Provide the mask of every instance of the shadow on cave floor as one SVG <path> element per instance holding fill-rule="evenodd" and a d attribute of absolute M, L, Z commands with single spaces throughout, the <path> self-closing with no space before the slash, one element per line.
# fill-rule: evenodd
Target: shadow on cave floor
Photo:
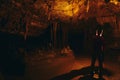
<path fill-rule="evenodd" d="M 79 80 L 104 80 L 106 79 L 102 79 L 91 77 L 90 77 L 89 73 L 90 75 L 91 67 L 89 66 L 87 67 L 85 67 L 78 70 L 73 70 L 68 73 L 57 76 L 51 79 L 52 80 L 71 80 L 76 77 L 79 76 L 80 76 Z M 104 68 L 103 71 L 103 75 L 108 76 L 112 76 L 113 74 L 114 73 L 109 70 Z M 98 67 L 95 67 L 95 74 L 99 74 L 98 73 L 97 70 L 98 72 Z"/>

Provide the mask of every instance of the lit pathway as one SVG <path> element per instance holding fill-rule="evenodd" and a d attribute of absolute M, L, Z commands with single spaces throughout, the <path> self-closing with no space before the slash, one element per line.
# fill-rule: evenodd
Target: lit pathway
<path fill-rule="evenodd" d="M 57 56 L 54 52 L 45 53 L 48 54 L 47 56 L 43 54 L 41 54 L 41 52 L 37 54 L 32 56 L 26 56 L 27 67 L 25 76 L 25 80 L 49 80 L 55 77 L 69 73 L 73 70 L 79 70 L 83 68 L 88 67 L 90 64 L 90 58 L 86 56 L 83 56 L 76 60 L 73 56 L 72 52 L 68 53 L 70 54 L 64 55 L 63 56 L 58 53 L 57 52 Z M 104 67 L 107 69 L 111 72 L 114 73 L 110 76 L 106 76 L 106 75 L 104 76 L 105 80 L 120 80 L 120 64 L 119 64 L 120 62 L 108 62 L 108 59 L 106 62 L 105 60 Z M 82 76 L 78 75 L 74 77 L 69 80 L 80 80 L 78 79 Z M 97 75 L 94 76 L 97 77 Z"/>

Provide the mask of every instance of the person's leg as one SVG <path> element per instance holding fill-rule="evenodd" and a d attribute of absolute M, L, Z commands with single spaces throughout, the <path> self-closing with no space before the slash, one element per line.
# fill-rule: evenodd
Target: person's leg
<path fill-rule="evenodd" d="M 99 55 L 99 60 L 98 58 L 99 62 L 99 78 L 103 78 L 103 55 L 101 55 L 103 54 Z"/>
<path fill-rule="evenodd" d="M 91 65 L 91 69 L 90 74 L 92 78 L 94 74 L 95 64 L 97 56 L 94 54 L 92 54 Z"/>

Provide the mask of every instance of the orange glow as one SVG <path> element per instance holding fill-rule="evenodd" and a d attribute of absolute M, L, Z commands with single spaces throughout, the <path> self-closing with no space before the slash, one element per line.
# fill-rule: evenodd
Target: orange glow
<path fill-rule="evenodd" d="M 54 10 L 56 11 L 56 13 L 63 15 L 72 16 L 72 6 L 70 5 L 66 2 L 56 2 L 58 3 L 54 6 Z"/>
<path fill-rule="evenodd" d="M 118 0 L 111 0 L 110 2 L 115 4 L 116 6 L 118 4 Z"/>
<path fill-rule="evenodd" d="M 80 7 L 81 2 L 74 2 L 76 1 L 68 3 L 66 0 L 62 0 L 61 2 L 61 0 L 57 0 L 55 3 L 55 4 L 53 8 L 53 13 L 58 15 L 59 16 L 66 16 L 71 17 L 78 14 L 79 10 L 79 5 Z M 82 0 L 82 2 L 83 2 L 83 1 Z"/>
<path fill-rule="evenodd" d="M 87 13 L 89 9 L 89 0 L 88 0 L 88 4 L 86 10 Z"/>

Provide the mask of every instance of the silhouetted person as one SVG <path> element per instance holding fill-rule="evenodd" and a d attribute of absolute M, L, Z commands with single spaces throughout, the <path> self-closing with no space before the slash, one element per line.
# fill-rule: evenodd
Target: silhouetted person
<path fill-rule="evenodd" d="M 104 59 L 103 55 L 104 47 L 104 43 L 103 30 L 101 27 L 102 26 L 99 26 L 96 31 L 96 34 L 94 38 L 93 39 L 93 46 L 94 52 L 92 54 L 91 67 L 92 69 L 91 74 L 92 78 L 94 74 L 95 64 L 95 63 L 98 58 L 99 66 L 99 72 L 98 75 L 99 73 L 99 78 L 102 79 L 103 79 L 103 75 L 102 71 L 103 67 L 103 57 Z"/>

